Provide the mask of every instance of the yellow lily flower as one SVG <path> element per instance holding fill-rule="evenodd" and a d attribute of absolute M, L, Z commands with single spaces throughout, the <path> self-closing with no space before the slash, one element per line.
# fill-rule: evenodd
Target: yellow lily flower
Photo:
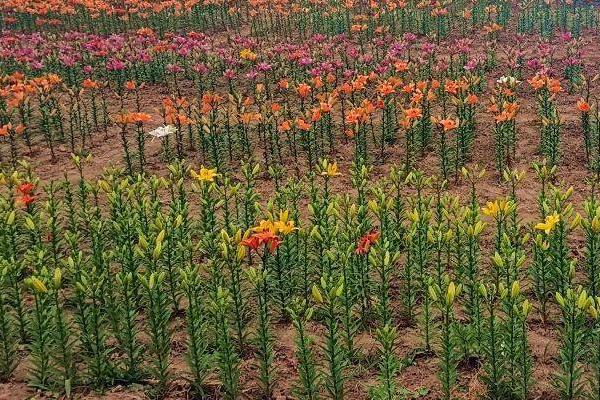
<path fill-rule="evenodd" d="M 341 174 L 338 170 L 337 162 L 333 162 L 335 163 L 327 163 L 326 169 L 320 173 L 322 176 L 326 176 L 331 177 L 340 176 Z"/>
<path fill-rule="evenodd" d="M 216 168 L 212 169 L 206 168 L 203 166 L 201 166 L 199 173 L 192 171 L 192 176 L 196 179 L 202 182 L 214 182 L 215 177 L 219 175 Z"/>
<path fill-rule="evenodd" d="M 244 60 L 253 61 L 255 61 L 257 58 L 257 54 L 255 53 L 251 50 L 247 48 L 246 48 L 240 51 L 240 58 Z"/>
<path fill-rule="evenodd" d="M 485 206 L 482 209 L 482 213 L 487 216 L 494 217 L 498 214 L 499 210 L 499 206 L 497 201 L 493 202 L 487 202 Z"/>
<path fill-rule="evenodd" d="M 555 226 L 560 220 L 560 215 L 556 213 L 553 214 L 546 217 L 544 222 L 541 222 L 535 225 L 535 229 L 541 230 L 543 231 L 548 235 L 553 230 Z"/>
<path fill-rule="evenodd" d="M 271 231 L 275 235 L 277 230 L 274 223 L 270 220 L 261 220 L 257 226 L 252 228 L 253 231 L 258 232 Z"/>

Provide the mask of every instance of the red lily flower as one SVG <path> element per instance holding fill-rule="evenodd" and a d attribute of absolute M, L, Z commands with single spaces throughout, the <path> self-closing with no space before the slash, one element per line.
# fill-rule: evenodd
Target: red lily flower
<path fill-rule="evenodd" d="M 372 245 L 378 241 L 380 236 L 380 232 L 376 230 L 372 230 L 366 234 L 359 239 L 355 253 L 359 255 L 363 255 L 368 253 Z"/>
<path fill-rule="evenodd" d="M 20 200 L 26 207 L 28 206 L 35 201 L 35 197 L 32 196 L 28 194 L 24 194 L 20 199 Z"/>
<path fill-rule="evenodd" d="M 34 187 L 35 187 L 33 183 L 28 182 L 24 182 L 26 183 L 23 183 L 18 186 L 18 190 L 21 194 L 26 195 L 30 195 L 33 191 Z"/>
<path fill-rule="evenodd" d="M 245 239 L 240 243 L 252 250 L 257 251 L 261 245 L 264 245 L 267 250 L 272 254 L 278 248 L 281 243 L 281 239 L 270 230 L 266 230 L 254 233 L 246 239 Z"/>

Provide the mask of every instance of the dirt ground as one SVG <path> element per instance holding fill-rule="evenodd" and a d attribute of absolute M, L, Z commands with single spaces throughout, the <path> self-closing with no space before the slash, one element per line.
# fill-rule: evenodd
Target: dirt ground
<path fill-rule="evenodd" d="M 540 186 L 530 163 L 540 159 L 537 151 L 540 124 L 536 108 L 535 95 L 525 82 L 520 90 L 521 109 L 517 118 L 519 136 L 515 168 L 526 171 L 526 175 L 518 190 L 519 212 L 525 223 L 537 222 L 538 214 L 536 202 Z M 562 141 L 563 156 L 558 171 L 557 183 L 575 187 L 573 201 L 577 211 L 581 211 L 583 201 L 588 193 L 586 181 L 590 176 L 585 164 L 582 133 L 579 126 L 579 115 L 575 109 L 578 94 L 565 94 L 558 97 L 558 106 L 564 121 Z M 417 328 L 400 327 L 398 355 L 406 361 L 411 360 L 399 376 L 399 383 L 413 393 L 427 387 L 417 398 L 438 399 L 440 387 L 437 378 L 437 359 L 413 352 L 420 344 L 420 336 Z M 557 341 L 554 320 L 544 326 L 533 313 L 529 335 L 534 365 L 532 399 L 558 399 L 551 380 L 556 369 Z M 494 166 L 494 149 L 491 117 L 483 109 L 478 118 L 478 131 L 470 165 L 477 164 L 489 171 L 477 185 L 480 203 L 507 195 L 507 187 L 500 182 Z M 376 382 L 376 344 L 369 334 L 359 336 L 358 344 L 362 351 L 365 361 L 350 368 L 346 389 L 350 400 L 367 399 L 368 387 Z M 288 325 L 276 325 L 276 360 L 279 378 L 275 400 L 291 399 L 290 387 L 296 375 L 294 357 L 293 328 Z M 87 178 L 97 177 L 105 167 L 122 162 L 122 147 L 116 130 L 112 130 L 107 141 L 99 133 L 93 140 L 92 150 L 93 158 L 84 170 Z M 42 181 L 62 179 L 64 172 L 75 179 L 76 171 L 69 159 L 68 148 L 59 149 L 58 163 L 51 163 L 48 151 L 37 147 L 28 157 Z M 168 399 L 188 399 L 188 386 L 182 376 L 186 370 L 181 319 L 174 322 L 176 333 L 172 351 L 172 371 L 174 378 Z M 26 362 L 21 362 L 10 383 L 0 384 L 0 400 L 15 400 L 46 397 L 46 393 L 37 393 L 26 385 Z M 477 399 L 484 393 L 484 386 L 477 376 L 480 365 L 460 365 L 459 391 L 455 394 L 458 399 Z M 144 386 L 127 387 L 116 387 L 103 394 L 77 391 L 77 397 L 89 399 L 146 399 Z M 257 371 L 248 357 L 242 365 L 242 387 L 246 399 L 259 399 L 256 384 Z M 344 175 L 334 182 L 339 193 L 349 186 L 348 168 L 352 160 L 352 144 L 341 147 L 335 157 Z M 403 158 L 400 144 L 387 149 L 387 163 L 373 165 L 372 181 L 385 175 L 394 163 L 401 163 Z M 163 87 L 146 87 L 142 97 L 142 109 L 154 113 L 163 94 L 167 93 Z M 148 143 L 148 170 L 155 173 L 164 173 L 164 163 L 159 159 L 160 144 L 157 140 Z M 596 34 L 589 34 L 594 43 L 586 49 L 587 65 L 597 65 L 600 61 L 600 43 Z M 419 166 L 428 173 L 437 173 L 437 156 L 431 151 L 419 162 Z M 450 191 L 465 197 L 469 186 L 462 180 L 450 183 Z M 273 185 L 264 178 L 258 186 L 264 197 L 268 199 Z M 219 390 L 216 376 L 209 379 L 215 392 Z M 198 161 L 192 154 L 188 160 L 197 167 Z M 580 255 L 576 237 L 574 254 Z M 319 327 L 311 326 L 312 333 L 319 334 Z M 487 263 L 489 252 L 484 254 L 483 261 Z M 489 87 L 497 76 L 492 76 L 489 83 Z"/>

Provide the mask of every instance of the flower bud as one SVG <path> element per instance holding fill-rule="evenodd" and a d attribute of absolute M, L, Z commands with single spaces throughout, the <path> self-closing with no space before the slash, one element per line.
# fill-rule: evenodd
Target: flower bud
<path fill-rule="evenodd" d="M 560 293 L 556 292 L 555 297 L 558 304 L 562 307 L 566 306 L 565 305 L 565 301 L 564 298 Z"/>
<path fill-rule="evenodd" d="M 438 297 L 436 292 L 434 288 L 435 287 L 429 286 L 428 290 L 429 292 L 430 297 L 435 303 L 438 299 Z"/>
<path fill-rule="evenodd" d="M 454 283 L 455 282 L 450 282 L 448 286 L 446 297 L 446 304 L 448 305 L 452 305 L 454 301 L 456 294 L 456 287 Z"/>
<path fill-rule="evenodd" d="M 519 281 L 514 281 L 511 288 L 511 298 L 513 298 L 513 299 L 519 296 L 520 292 L 520 285 Z"/>
<path fill-rule="evenodd" d="M 55 289 L 59 289 L 61 287 L 62 281 L 62 272 L 60 268 L 56 268 L 54 272 L 53 279 L 53 284 Z"/>
<path fill-rule="evenodd" d="M 526 318 L 529 314 L 532 308 L 532 306 L 530 302 L 526 299 L 525 299 L 522 304 L 522 315 Z"/>
<path fill-rule="evenodd" d="M 312 290 L 312 296 L 314 300 L 318 303 L 323 303 L 323 299 L 322 295 L 320 291 L 316 285 L 313 285 Z"/>
<path fill-rule="evenodd" d="M 33 289 L 38 293 L 47 293 L 47 288 L 45 285 L 39 278 L 35 277 L 30 277 L 28 281 L 29 285 Z"/>

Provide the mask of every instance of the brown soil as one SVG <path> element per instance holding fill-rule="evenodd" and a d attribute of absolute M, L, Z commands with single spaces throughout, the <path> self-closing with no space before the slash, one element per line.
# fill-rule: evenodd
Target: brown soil
<path fill-rule="evenodd" d="M 528 172 L 518 190 L 519 213 L 527 224 L 538 219 L 537 198 L 540 186 L 531 167 L 532 161 L 539 160 L 538 151 L 539 123 L 534 94 L 523 84 L 521 99 L 521 110 L 518 116 L 519 141 L 515 168 Z M 582 136 L 574 106 L 579 95 L 563 95 L 558 98 L 558 105 L 564 119 L 562 146 L 563 154 L 557 181 L 575 188 L 573 202 L 579 212 L 587 192 L 586 179 L 590 176 L 585 165 Z M 421 345 L 419 329 L 401 327 L 398 354 L 404 360 L 413 359 L 399 376 L 399 383 L 414 392 L 427 387 L 420 399 L 439 399 L 440 387 L 437 378 L 437 360 L 433 357 L 413 353 Z M 552 384 L 553 375 L 556 370 L 557 342 L 555 320 L 545 326 L 534 317 L 531 322 L 530 339 L 534 362 L 534 374 L 532 395 L 534 399 L 558 399 Z M 500 182 L 494 166 L 493 155 L 494 148 L 490 117 L 481 111 L 478 121 L 478 133 L 471 162 L 487 169 L 488 174 L 476 185 L 481 203 L 507 195 L 507 187 Z M 293 329 L 288 325 L 277 325 L 276 330 L 276 362 L 280 379 L 274 397 L 278 400 L 294 398 L 290 390 L 296 375 L 294 356 Z M 376 344 L 371 334 L 361 334 L 357 342 L 367 362 L 352 368 L 347 383 L 348 399 L 358 400 L 367 399 L 368 388 L 376 382 Z M 93 157 L 84 170 L 87 178 L 97 177 L 105 167 L 122 164 L 122 150 L 116 127 L 107 139 L 98 134 L 93 140 L 92 151 Z M 65 148 L 59 149 L 57 163 L 51 163 L 49 153 L 45 148 L 38 147 L 27 157 L 43 182 L 63 178 L 64 173 L 75 180 L 78 172 L 69 160 L 69 151 Z M 188 386 L 182 377 L 186 370 L 183 348 L 184 333 L 178 328 L 173 347 L 172 373 L 175 378 L 168 399 L 188 399 Z M 0 400 L 14 400 L 46 397 L 52 394 L 37 393 L 27 386 L 26 362 L 21 362 L 10 383 L 0 384 Z M 468 365 L 461 365 L 459 389 L 455 395 L 461 399 L 477 399 L 485 392 L 484 385 L 477 377 L 480 367 L 476 362 Z M 77 390 L 77 398 L 114 400 L 121 399 L 146 399 L 145 386 L 115 387 L 103 395 Z M 259 399 L 256 383 L 257 372 L 251 360 L 247 357 L 242 364 L 242 386 L 245 399 Z M 387 174 L 390 166 L 403 160 L 401 146 L 388 147 L 386 163 L 373 165 L 372 181 Z M 161 98 L 168 93 L 163 87 L 149 87 L 143 90 L 142 109 L 155 114 Z M 157 140 L 148 144 L 147 152 L 150 172 L 164 174 L 165 168 L 159 156 L 160 144 Z M 352 144 L 341 146 L 336 156 L 341 171 L 347 171 L 352 159 Z M 437 155 L 431 151 L 419 164 L 427 173 L 437 173 Z M 596 41 L 587 50 L 588 64 L 592 65 L 600 60 L 600 41 Z M 465 197 L 469 186 L 462 180 L 450 183 L 450 191 Z M 346 172 L 335 184 L 335 191 L 342 192 L 350 186 L 349 176 Z M 260 184 L 260 191 L 268 198 L 273 185 L 265 179 Z M 209 384 L 216 394 L 219 388 L 216 377 L 210 377 Z M 193 154 L 188 159 L 194 166 L 200 162 Z M 321 328 L 313 326 L 312 331 L 318 335 Z"/>

